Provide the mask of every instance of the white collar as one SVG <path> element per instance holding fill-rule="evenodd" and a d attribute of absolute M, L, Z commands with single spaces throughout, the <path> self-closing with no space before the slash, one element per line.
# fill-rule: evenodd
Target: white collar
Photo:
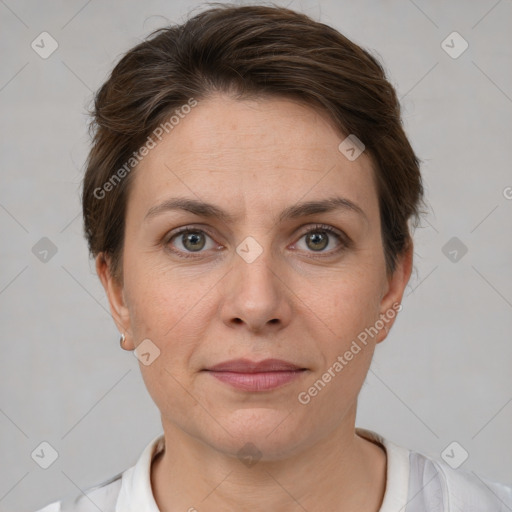
<path fill-rule="evenodd" d="M 122 483 L 116 506 L 116 512 L 160 512 L 154 498 L 151 485 L 151 461 L 164 447 L 164 435 L 160 434 L 156 437 L 146 446 L 135 465 L 124 472 L 122 476 Z M 393 443 L 374 432 L 366 429 L 356 428 L 356 433 L 360 436 L 383 445 L 387 453 L 387 473 L 385 495 L 379 512 L 395 512 L 399 510 L 404 510 L 407 503 L 409 476 L 409 450 Z"/>
<path fill-rule="evenodd" d="M 373 431 L 356 427 L 356 433 L 361 436 L 380 444 L 385 448 L 387 455 L 386 486 L 383 501 L 379 512 L 395 512 L 404 510 L 408 501 L 408 496 L 410 465 L 409 458 L 410 450 L 404 447 L 395 444 Z"/>
<path fill-rule="evenodd" d="M 134 466 L 125 471 L 122 476 L 122 483 L 117 502 L 115 512 L 160 512 L 153 495 L 151 484 L 151 461 L 159 452 L 163 450 L 165 443 L 164 435 L 160 434 L 151 441 L 145 448 Z"/>

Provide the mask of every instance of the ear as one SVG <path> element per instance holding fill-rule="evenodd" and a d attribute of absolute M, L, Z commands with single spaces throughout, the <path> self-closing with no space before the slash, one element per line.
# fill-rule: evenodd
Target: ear
<path fill-rule="evenodd" d="M 391 275 L 387 276 L 387 286 L 382 297 L 380 305 L 380 317 L 386 327 L 381 329 L 377 336 L 376 343 L 379 343 L 386 338 L 398 314 L 404 291 L 411 276 L 413 260 L 413 252 L 414 248 L 412 238 L 407 248 L 398 258 L 395 270 Z"/>
<path fill-rule="evenodd" d="M 135 348 L 131 334 L 131 325 L 129 311 L 126 304 L 124 293 L 124 288 L 112 274 L 111 267 L 111 260 L 109 256 L 101 252 L 96 258 L 96 271 L 105 290 L 109 302 L 111 314 L 118 329 L 121 333 L 126 335 L 126 340 L 123 346 L 126 350 L 132 350 Z"/>

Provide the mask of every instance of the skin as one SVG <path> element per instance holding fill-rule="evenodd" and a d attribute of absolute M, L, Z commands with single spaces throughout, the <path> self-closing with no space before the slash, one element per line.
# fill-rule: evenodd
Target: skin
<path fill-rule="evenodd" d="M 351 162 L 337 149 L 344 137 L 323 114 L 289 99 L 273 98 L 240 101 L 219 93 L 202 101 L 145 157 L 136 170 L 127 206 L 122 285 L 111 276 L 108 258 L 98 255 L 96 265 L 118 329 L 128 337 L 124 347 L 131 351 L 147 337 L 160 349 L 160 355 L 149 366 L 139 364 L 147 389 L 160 411 L 167 449 L 152 463 L 151 480 L 156 502 L 161 511 L 217 510 L 378 512 L 382 502 L 386 480 L 386 455 L 383 448 L 355 434 L 356 402 L 377 345 L 388 335 L 384 328 L 305 406 L 298 401 L 298 394 L 312 386 L 362 332 L 400 301 L 411 273 L 413 245 L 400 257 L 394 274 L 386 275 L 377 196 L 371 160 L 365 153 Z M 202 369 L 233 358 L 288 360 L 308 370 L 281 388 L 263 392 L 242 392 L 217 380 Z M 144 220 L 149 209 L 167 199 L 178 196 L 211 202 L 234 216 L 230 223 L 174 209 Z M 336 210 L 279 222 L 281 211 L 302 201 L 320 200 L 339 195 L 361 206 L 366 218 L 348 210 Z M 327 247 L 309 242 L 305 235 L 318 222 L 343 232 L 352 242 L 346 247 L 332 234 Z M 175 229 L 184 226 L 206 230 L 203 249 L 194 253 L 180 235 L 170 240 Z M 236 247 L 250 235 L 264 250 L 251 264 L 238 255 Z M 241 462 L 236 453 L 248 442 L 256 446 L 262 458 L 250 468 Z M 393 318 L 385 324 L 389 332 Z"/>

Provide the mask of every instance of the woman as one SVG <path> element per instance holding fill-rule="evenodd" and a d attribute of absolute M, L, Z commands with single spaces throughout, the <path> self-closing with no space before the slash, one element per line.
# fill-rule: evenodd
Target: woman
<path fill-rule="evenodd" d="M 237 510 L 374 512 L 493 511 L 512 509 L 512 489 L 477 477 L 391 443 L 377 433 L 355 427 L 357 400 L 377 343 L 385 339 L 397 315 L 412 270 L 413 244 L 409 229 L 419 218 L 423 192 L 419 163 L 402 128 L 397 96 L 376 59 L 333 29 L 294 11 L 278 7 L 218 6 L 195 16 L 183 25 L 162 29 L 126 54 L 97 94 L 94 113 L 95 133 L 84 182 L 83 209 L 87 239 L 125 350 L 135 350 L 146 386 L 161 413 L 164 434 L 148 444 L 136 465 L 69 503 L 52 503 L 42 511 L 226 511 Z"/>

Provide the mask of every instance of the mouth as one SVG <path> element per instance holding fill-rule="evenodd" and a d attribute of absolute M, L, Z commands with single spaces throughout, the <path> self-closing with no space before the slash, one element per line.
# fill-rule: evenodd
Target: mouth
<path fill-rule="evenodd" d="M 237 389 L 251 392 L 268 391 L 282 386 L 302 376 L 307 370 L 307 369 L 286 361 L 275 359 L 268 359 L 257 362 L 245 359 L 238 359 L 221 363 L 208 368 L 202 371 L 207 372 L 218 380 Z"/>

